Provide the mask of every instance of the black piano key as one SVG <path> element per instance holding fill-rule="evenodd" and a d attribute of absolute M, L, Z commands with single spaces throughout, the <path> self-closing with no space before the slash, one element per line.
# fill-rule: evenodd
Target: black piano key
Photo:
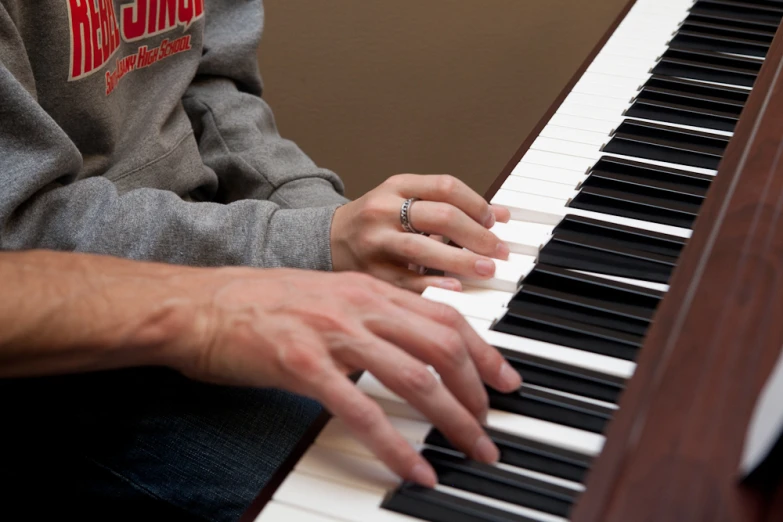
<path fill-rule="evenodd" d="M 592 457 L 586 455 L 490 428 L 485 428 L 486 433 L 499 449 L 500 455 L 499 461 L 504 464 L 542 473 L 579 483 L 583 483 L 592 463 Z M 425 444 L 430 446 L 458 452 L 438 429 L 433 429 L 425 439 Z"/>
<path fill-rule="evenodd" d="M 662 294 L 653 290 L 646 289 L 539 263 L 533 271 L 525 277 L 523 284 L 508 304 L 509 309 L 522 308 L 531 309 L 577 321 L 588 322 L 603 327 L 643 336 L 645 335 L 657 307 L 661 300 Z"/>
<path fill-rule="evenodd" d="M 692 25 L 698 26 L 726 28 L 735 31 L 739 34 L 764 35 L 773 38 L 778 26 L 767 26 L 751 23 L 736 19 L 726 18 L 717 18 L 713 16 L 703 15 L 692 12 L 687 18 L 686 22 Z"/>
<path fill-rule="evenodd" d="M 653 182 L 658 183 L 659 188 L 665 188 L 677 192 L 681 192 L 697 198 L 704 198 L 715 176 L 690 172 L 673 168 L 637 162 L 623 158 L 604 156 L 590 169 L 589 175 L 609 179 L 633 179 L 642 184 Z"/>
<path fill-rule="evenodd" d="M 561 267 L 660 283 L 667 283 L 678 258 L 632 248 L 619 241 L 602 239 L 586 234 L 555 229 L 553 236 L 541 250 L 538 257 L 539 262 Z"/>
<path fill-rule="evenodd" d="M 680 26 L 682 28 L 697 30 L 717 35 L 724 34 L 748 39 L 756 42 L 769 44 L 773 41 L 776 29 L 755 25 L 749 25 L 733 20 L 727 20 L 725 21 L 706 18 L 693 14 L 686 18 Z"/>
<path fill-rule="evenodd" d="M 686 105 L 677 101 L 660 99 L 661 95 L 651 98 L 642 96 L 637 98 L 629 108 L 623 114 L 628 117 L 646 119 L 657 121 L 674 123 L 683 125 L 729 132 L 733 132 L 739 118 L 739 114 L 691 105 Z"/>
<path fill-rule="evenodd" d="M 664 293 L 653 289 L 574 272 L 542 263 L 538 263 L 533 271 L 525 277 L 525 282 L 553 289 L 604 300 L 625 308 L 616 309 L 617 313 L 625 314 L 631 317 L 649 320 L 653 312 L 663 298 Z"/>
<path fill-rule="evenodd" d="M 602 188 L 600 183 L 585 184 L 581 186 L 578 194 L 569 204 L 569 208 L 575 208 L 636 219 L 684 228 L 691 228 L 700 208 L 701 204 L 674 200 L 670 194 L 662 193 L 650 187 L 640 190 L 629 190 L 625 187 L 619 190 L 612 188 Z"/>
<path fill-rule="evenodd" d="M 737 20 L 763 26 L 776 27 L 780 24 L 783 11 L 780 6 L 769 2 L 741 2 L 729 0 L 698 0 L 690 10 L 693 14 L 721 20 Z"/>
<path fill-rule="evenodd" d="M 586 397 L 611 403 L 616 403 L 625 386 L 625 380 L 619 377 L 613 376 L 571 365 L 501 348 L 497 348 L 509 363 L 522 377 L 526 383 Z"/>
<path fill-rule="evenodd" d="M 678 258 L 686 242 L 684 238 L 607 222 L 574 215 L 566 215 L 562 221 L 555 228 L 553 233 L 566 231 L 585 235 L 589 237 L 616 243 L 630 249 L 653 253 L 673 258 Z"/>
<path fill-rule="evenodd" d="M 587 322 L 602 327 L 645 337 L 651 321 L 628 316 L 622 313 L 622 307 L 607 302 L 603 300 L 579 296 L 530 284 L 523 284 L 517 292 L 514 299 L 507 305 L 509 309 L 515 311 L 536 311 L 578 322 Z"/>
<path fill-rule="evenodd" d="M 502 469 L 498 467 L 478 462 L 459 456 L 432 449 L 424 449 L 421 454 L 432 466 L 438 477 L 438 483 L 447 486 L 544 512 L 566 517 L 578 495 L 578 491 L 541 480 Z"/>
<path fill-rule="evenodd" d="M 731 56 L 709 51 L 679 49 L 669 48 L 662 56 L 660 60 L 652 69 L 652 73 L 658 75 L 682 77 L 693 79 L 740 86 L 752 87 L 759 72 L 762 62 L 756 59 Z"/>
<path fill-rule="evenodd" d="M 717 169 L 729 140 L 729 138 L 703 132 L 638 121 L 626 120 L 618 126 L 611 139 L 602 149 L 606 152 L 709 169 Z"/>
<path fill-rule="evenodd" d="M 388 493 L 381 504 L 382 508 L 415 518 L 432 522 L 536 522 L 531 518 L 513 513 L 456 496 L 408 482 L 404 482 L 395 490 Z"/>
<path fill-rule="evenodd" d="M 492 330 L 578 349 L 590 352 L 631 361 L 635 360 L 643 340 L 641 336 L 615 331 L 532 311 L 509 311 L 492 326 Z"/>
<path fill-rule="evenodd" d="M 690 24 L 687 20 L 681 26 L 670 43 L 671 48 L 703 50 L 765 58 L 773 39 L 765 35 L 750 34 L 714 25 L 710 27 L 702 24 Z"/>
<path fill-rule="evenodd" d="M 749 90 L 736 87 L 711 85 L 693 80 L 682 78 L 652 75 L 644 85 L 642 91 L 654 93 L 673 94 L 685 99 L 701 100 L 720 103 L 724 110 L 731 110 L 727 107 L 734 107 L 734 111 L 741 111 L 747 101 Z"/>
<path fill-rule="evenodd" d="M 487 391 L 491 408 L 538 419 L 595 433 L 602 433 L 616 410 L 593 403 L 570 398 L 535 388 L 523 383 L 519 390 L 511 393 L 502 393 L 488 387 Z"/>
<path fill-rule="evenodd" d="M 586 179 L 581 185 L 590 187 L 614 189 L 633 193 L 646 194 L 673 200 L 700 205 L 706 197 L 707 191 L 711 183 L 709 179 L 704 180 L 683 176 L 666 176 L 657 172 L 645 173 L 638 175 L 634 173 L 622 173 L 608 172 L 593 168 Z"/>

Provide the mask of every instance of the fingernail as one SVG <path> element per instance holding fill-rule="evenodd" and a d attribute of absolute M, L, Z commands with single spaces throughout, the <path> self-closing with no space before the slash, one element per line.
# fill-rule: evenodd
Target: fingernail
<path fill-rule="evenodd" d="M 496 250 L 496 256 L 500 259 L 507 259 L 510 253 L 509 247 L 503 242 L 499 242 L 497 245 Z"/>
<path fill-rule="evenodd" d="M 521 376 L 511 365 L 505 362 L 501 365 L 500 372 L 500 380 L 506 387 L 511 388 L 518 389 L 521 385 Z"/>
<path fill-rule="evenodd" d="M 432 488 L 437 484 L 437 478 L 431 467 L 420 463 L 415 465 L 411 473 L 411 480 L 423 486 Z"/>
<path fill-rule="evenodd" d="M 488 463 L 494 463 L 498 461 L 499 457 L 499 450 L 487 435 L 482 435 L 475 443 L 473 454 L 479 460 Z"/>
<path fill-rule="evenodd" d="M 494 213 L 490 208 L 489 215 L 485 218 L 484 223 L 485 228 L 490 228 L 494 225 L 496 221 Z"/>
<path fill-rule="evenodd" d="M 495 270 L 495 264 L 490 260 L 482 259 L 475 262 L 475 271 L 480 275 L 485 276 L 489 276 L 493 274 Z"/>
<path fill-rule="evenodd" d="M 439 280 L 435 282 L 435 285 L 441 288 L 454 291 L 461 291 L 462 287 L 460 282 L 456 280 Z"/>

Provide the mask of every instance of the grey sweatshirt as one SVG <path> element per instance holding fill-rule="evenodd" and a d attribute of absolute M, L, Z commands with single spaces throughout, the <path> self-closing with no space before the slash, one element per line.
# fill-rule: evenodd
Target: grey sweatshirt
<path fill-rule="evenodd" d="M 44 248 L 109 254 L 138 259 L 207 266 L 238 265 L 331 269 L 329 234 L 334 209 L 345 202 L 341 181 L 334 173 L 319 168 L 292 142 L 280 138 L 269 106 L 261 99 L 262 85 L 257 68 L 256 51 L 263 24 L 262 0 L 0 0 L 0 249 Z"/>

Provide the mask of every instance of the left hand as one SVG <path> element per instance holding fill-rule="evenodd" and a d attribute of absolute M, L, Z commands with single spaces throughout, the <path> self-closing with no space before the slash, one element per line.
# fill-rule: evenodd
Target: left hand
<path fill-rule="evenodd" d="M 510 216 L 507 209 L 492 206 L 460 180 L 448 175 L 425 175 L 402 174 L 392 177 L 357 200 L 338 208 L 334 216 L 331 231 L 332 262 L 334 271 L 361 271 L 415 292 L 421 292 L 428 286 L 437 286 L 454 290 L 461 290 L 461 283 L 454 278 L 422 275 L 408 269 L 409 265 L 416 265 L 473 278 L 486 279 L 493 276 L 495 267 L 492 258 L 508 259 L 509 248 L 488 230 L 496 221 L 507 222 Z M 410 206 L 409 223 L 418 231 L 435 236 L 445 236 L 465 249 L 450 246 L 435 238 L 403 231 L 399 211 L 405 199 L 420 198 Z"/>

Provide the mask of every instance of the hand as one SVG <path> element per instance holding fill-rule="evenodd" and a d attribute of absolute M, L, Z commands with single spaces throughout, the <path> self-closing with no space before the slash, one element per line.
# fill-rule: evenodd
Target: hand
<path fill-rule="evenodd" d="M 438 175 L 427 176 L 405 174 L 392 177 L 362 197 L 337 209 L 331 227 L 331 244 L 334 271 L 351 270 L 365 272 L 409 290 L 421 292 L 428 286 L 437 286 L 455 290 L 462 289 L 457 279 L 432 276 L 422 276 L 408 269 L 410 264 L 474 278 L 487 279 L 494 275 L 495 265 L 491 258 L 508 259 L 509 248 L 488 230 L 497 221 L 508 222 L 509 214 L 507 209 L 492 206 L 462 182 L 452 176 Z M 416 230 L 429 234 L 448 237 L 466 250 L 447 245 L 433 237 L 404 232 L 400 220 L 400 209 L 405 200 L 413 197 L 420 198 L 410 208 L 410 223 Z"/>
<path fill-rule="evenodd" d="M 520 377 L 495 349 L 486 344 L 453 308 L 426 299 L 366 275 L 353 273 L 336 274 L 289 270 L 229 269 L 202 271 L 197 279 L 185 274 L 177 285 L 198 295 L 199 311 L 186 313 L 183 324 L 200 326 L 196 334 L 183 335 L 170 353 L 167 364 L 196 379 L 227 385 L 281 388 L 316 399 L 335 415 L 392 470 L 404 478 L 432 487 L 437 479 L 430 465 L 398 434 L 375 401 L 365 396 L 346 376 L 364 368 L 429 418 L 461 451 L 478 460 L 489 462 L 497 460 L 498 452 L 477 421 L 485 416 L 489 403 L 482 381 L 505 393 L 520 387 Z M 425 365 L 432 365 L 441 377 L 439 381 Z"/>

